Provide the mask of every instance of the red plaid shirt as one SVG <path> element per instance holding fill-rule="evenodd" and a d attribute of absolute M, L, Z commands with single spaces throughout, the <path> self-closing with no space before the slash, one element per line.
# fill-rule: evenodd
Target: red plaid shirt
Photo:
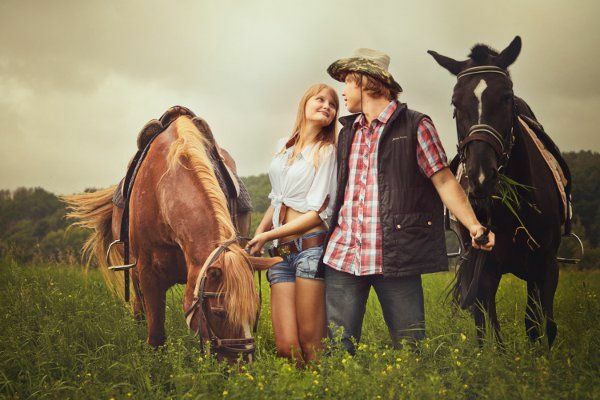
<path fill-rule="evenodd" d="M 392 101 L 368 127 L 365 116 L 361 114 L 352 125 L 356 132 L 352 145 L 348 162 L 349 173 L 343 205 L 340 210 L 337 225 L 332 234 L 324 256 L 324 263 L 337 270 L 355 275 L 365 275 L 382 274 L 382 234 L 378 208 L 377 159 L 379 139 L 387 122 L 398 106 L 398 101 Z M 418 145 L 416 150 L 418 163 L 421 170 L 428 178 L 435 173 L 448 165 L 446 156 L 437 132 L 431 120 L 425 118 L 418 125 L 417 137 Z"/>

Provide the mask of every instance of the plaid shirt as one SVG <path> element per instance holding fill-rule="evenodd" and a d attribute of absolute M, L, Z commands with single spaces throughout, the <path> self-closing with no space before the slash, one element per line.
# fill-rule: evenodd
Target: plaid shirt
<path fill-rule="evenodd" d="M 345 195 L 336 226 L 332 234 L 323 259 L 324 263 L 337 270 L 361 276 L 365 275 L 382 274 L 382 232 L 379 217 L 378 201 L 377 159 L 379 139 L 389 119 L 399 105 L 395 100 L 390 102 L 378 117 L 368 126 L 363 113 L 353 122 L 353 128 L 356 132 L 351 148 L 348 162 L 349 172 Z M 431 120 L 425 118 L 418 124 L 417 139 L 417 160 L 422 173 L 429 177 L 448 165 L 446 156 L 437 132 Z"/>

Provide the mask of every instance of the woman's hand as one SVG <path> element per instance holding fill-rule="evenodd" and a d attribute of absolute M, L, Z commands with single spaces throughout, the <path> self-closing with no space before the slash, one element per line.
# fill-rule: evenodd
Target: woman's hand
<path fill-rule="evenodd" d="M 263 248 L 267 241 L 271 240 L 265 232 L 262 232 L 255 235 L 246 245 L 245 250 L 251 255 L 257 255 L 263 254 Z"/>
<path fill-rule="evenodd" d="M 486 233 L 486 228 L 479 224 L 478 225 L 474 225 L 469 229 L 472 240 L 472 246 L 475 248 L 487 251 L 491 251 L 495 243 L 495 236 L 493 232 L 488 230 L 487 233 L 488 237 L 488 241 L 486 244 L 480 245 L 476 243 L 475 239 Z"/>

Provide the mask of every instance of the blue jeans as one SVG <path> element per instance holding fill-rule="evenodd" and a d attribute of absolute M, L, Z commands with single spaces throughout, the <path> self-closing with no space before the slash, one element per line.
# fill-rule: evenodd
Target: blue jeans
<path fill-rule="evenodd" d="M 363 319 L 370 290 L 373 286 L 378 297 L 386 324 L 395 347 L 399 345 L 402 339 L 417 340 L 425 338 L 424 305 L 421 275 L 396 278 L 377 275 L 358 276 L 336 270 L 325 266 L 326 300 L 326 310 L 330 336 L 334 335 L 330 325 L 343 328 L 342 339 L 342 344 L 350 354 L 355 354 L 355 347 L 350 339 L 354 338 L 356 342 L 360 341 Z"/>
<path fill-rule="evenodd" d="M 295 239 L 295 244 L 301 252 L 291 254 L 288 256 L 284 257 L 283 261 L 269 268 L 267 274 L 267 278 L 271 286 L 278 283 L 287 282 L 295 282 L 297 277 L 308 279 L 313 279 L 322 280 L 322 278 L 317 278 L 316 274 L 320 258 L 323 251 L 323 246 L 312 247 L 307 249 L 302 249 L 300 239 Z M 314 232 L 301 236 L 305 239 L 323 234 L 323 232 Z"/>

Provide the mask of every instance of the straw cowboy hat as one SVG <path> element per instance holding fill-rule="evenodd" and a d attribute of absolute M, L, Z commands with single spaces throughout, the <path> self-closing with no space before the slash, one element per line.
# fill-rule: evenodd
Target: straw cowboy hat
<path fill-rule="evenodd" d="M 402 88 L 394 79 L 388 70 L 390 58 L 387 54 L 379 51 L 366 48 L 361 48 L 354 51 L 353 57 L 337 60 L 328 67 L 327 71 L 331 77 L 338 81 L 343 82 L 348 73 L 356 72 L 368 75 L 380 81 L 390 88 L 402 93 Z"/>

